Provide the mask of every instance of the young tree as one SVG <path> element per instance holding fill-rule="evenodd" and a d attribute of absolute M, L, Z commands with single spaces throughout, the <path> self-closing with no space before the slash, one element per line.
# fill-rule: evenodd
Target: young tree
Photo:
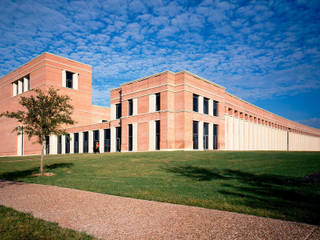
<path fill-rule="evenodd" d="M 20 135 L 22 130 L 27 135 L 29 139 L 34 136 L 37 137 L 38 143 L 42 144 L 40 171 L 41 176 L 43 176 L 43 160 L 46 143 L 46 137 L 52 134 L 59 135 L 67 134 L 63 128 L 63 125 L 75 124 L 71 117 L 73 106 L 69 103 L 71 99 L 66 95 L 59 95 L 57 90 L 49 87 L 49 90 L 45 92 L 40 89 L 31 90 L 37 93 L 27 97 L 21 96 L 19 102 L 26 110 L 20 110 L 16 112 L 11 112 L 7 111 L 1 114 L 0 117 L 6 117 L 16 119 L 21 124 L 14 129 Z"/>

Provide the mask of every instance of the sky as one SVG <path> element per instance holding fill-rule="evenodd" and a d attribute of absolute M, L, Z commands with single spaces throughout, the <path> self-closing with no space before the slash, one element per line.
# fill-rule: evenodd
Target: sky
<path fill-rule="evenodd" d="M 251 103 L 284 117 L 320 129 L 320 0 L 293 0 L 245 1 L 237 0 L 231 1 L 199 0 L 195 1 L 137 0 L 128 1 L 116 0 L 65 1 L 29 0 L 0 0 L 0 76 L 5 75 L 45 51 L 92 65 L 93 69 L 93 104 L 98 105 L 109 106 L 109 90 L 123 83 L 167 70 L 175 72 L 186 70 L 225 87 L 227 91 Z"/>

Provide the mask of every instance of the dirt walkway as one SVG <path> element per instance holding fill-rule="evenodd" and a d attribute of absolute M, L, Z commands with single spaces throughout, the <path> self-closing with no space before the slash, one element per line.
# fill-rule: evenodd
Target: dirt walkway
<path fill-rule="evenodd" d="M 102 239 L 247 239 L 294 239 L 311 240 L 320 239 L 320 227 L 304 224 L 277 220 L 227 212 L 172 204 L 126 198 L 59 187 L 34 184 L 19 183 L 4 181 L 0 181 L 0 204 L 25 212 L 30 212 L 35 216 L 51 222 L 58 222 L 61 226 L 84 232 Z"/>

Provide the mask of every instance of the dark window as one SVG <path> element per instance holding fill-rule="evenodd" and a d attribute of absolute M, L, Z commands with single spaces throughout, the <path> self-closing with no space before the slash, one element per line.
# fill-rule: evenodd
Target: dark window
<path fill-rule="evenodd" d="M 193 121 L 193 149 L 198 149 L 198 128 L 199 122 L 197 121 Z"/>
<path fill-rule="evenodd" d="M 133 149 L 133 129 L 132 124 L 129 124 L 128 127 L 128 151 L 132 151 Z"/>
<path fill-rule="evenodd" d="M 218 149 L 218 126 L 219 125 L 215 124 L 213 126 L 213 149 Z"/>
<path fill-rule="evenodd" d="M 62 153 L 62 136 L 58 136 L 58 140 L 57 153 L 60 154 Z"/>
<path fill-rule="evenodd" d="M 95 130 L 94 132 L 93 130 L 93 146 L 94 152 L 99 152 L 100 148 L 98 148 L 97 143 L 100 144 L 99 141 L 99 130 Z"/>
<path fill-rule="evenodd" d="M 129 116 L 133 115 L 133 100 L 131 99 L 128 100 L 129 108 Z"/>
<path fill-rule="evenodd" d="M 158 120 L 154 123 L 156 123 L 156 145 L 155 143 L 156 150 L 160 150 L 160 120 Z"/>
<path fill-rule="evenodd" d="M 79 133 L 74 133 L 74 153 L 79 153 Z"/>
<path fill-rule="evenodd" d="M 209 99 L 208 98 L 204 98 L 203 103 L 203 112 L 204 114 L 208 114 L 209 110 Z"/>
<path fill-rule="evenodd" d="M 70 134 L 67 134 L 65 137 L 65 153 L 68 154 L 70 153 Z"/>
<path fill-rule="evenodd" d="M 204 123 L 203 128 L 203 149 L 208 149 L 208 138 L 209 140 L 208 136 L 209 130 L 209 125 L 208 123 Z"/>
<path fill-rule="evenodd" d="M 66 87 L 69 88 L 73 88 L 73 73 L 68 71 L 66 71 Z"/>
<path fill-rule="evenodd" d="M 199 96 L 195 94 L 193 94 L 193 110 L 194 112 L 198 112 L 198 100 Z"/>
<path fill-rule="evenodd" d="M 116 117 L 117 119 L 121 118 L 121 104 L 119 103 L 120 104 L 116 104 Z"/>
<path fill-rule="evenodd" d="M 49 154 L 50 152 L 50 137 L 48 136 L 45 137 L 46 145 L 46 154 Z"/>
<path fill-rule="evenodd" d="M 116 150 L 117 152 L 121 152 L 121 127 L 116 127 Z"/>
<path fill-rule="evenodd" d="M 156 93 L 156 111 L 160 111 L 160 93 Z"/>
<path fill-rule="evenodd" d="M 104 129 L 104 152 L 110 152 L 111 147 L 110 142 L 110 129 Z"/>
<path fill-rule="evenodd" d="M 214 116 L 218 116 L 218 101 L 213 101 L 213 114 Z"/>
<path fill-rule="evenodd" d="M 83 153 L 88 153 L 88 132 L 83 132 Z"/>

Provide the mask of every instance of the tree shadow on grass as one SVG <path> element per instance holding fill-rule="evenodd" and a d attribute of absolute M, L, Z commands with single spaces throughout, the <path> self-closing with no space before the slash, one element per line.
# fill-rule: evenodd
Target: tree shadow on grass
<path fill-rule="evenodd" d="M 0 174 L 0 179 L 4 180 L 15 181 L 19 179 L 28 177 L 28 178 L 32 177 L 36 177 L 31 175 L 35 173 L 39 173 L 39 167 L 35 167 L 30 169 L 19 171 L 8 172 Z M 53 170 L 59 168 L 69 168 L 73 166 L 75 164 L 71 163 L 57 163 L 53 164 L 45 166 L 45 170 Z"/>
<path fill-rule="evenodd" d="M 183 166 L 175 167 L 162 168 L 168 172 L 174 173 L 180 176 L 189 178 L 195 181 L 209 181 L 220 180 L 218 185 L 214 185 L 215 191 L 225 196 L 225 200 L 238 211 L 251 214 L 257 214 L 263 216 L 269 216 L 289 220 L 298 221 L 320 225 L 320 210 L 319 206 L 320 198 L 320 183 L 310 183 L 301 178 L 269 174 L 255 174 L 243 171 L 227 169 L 220 170 L 216 169 L 201 168 L 192 166 Z"/>

